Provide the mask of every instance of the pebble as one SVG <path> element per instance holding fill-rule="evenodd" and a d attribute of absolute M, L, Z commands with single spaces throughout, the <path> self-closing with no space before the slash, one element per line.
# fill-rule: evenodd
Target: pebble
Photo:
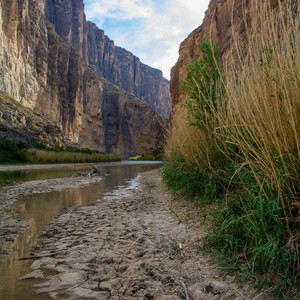
<path fill-rule="evenodd" d="M 222 294 L 226 292 L 229 287 L 229 285 L 225 282 L 221 281 L 217 281 L 215 280 L 210 282 L 209 282 L 207 286 L 205 288 L 206 291 L 215 294 Z"/>
<path fill-rule="evenodd" d="M 21 276 L 21 280 L 30 279 L 39 279 L 44 278 L 43 272 L 40 270 L 36 270 L 32 272 L 23 276 L 22 278 Z"/>
<path fill-rule="evenodd" d="M 203 286 L 199 283 L 197 283 L 193 285 L 188 287 L 188 290 L 193 299 L 201 300 L 205 300 L 206 299 L 206 295 L 203 291 Z"/>

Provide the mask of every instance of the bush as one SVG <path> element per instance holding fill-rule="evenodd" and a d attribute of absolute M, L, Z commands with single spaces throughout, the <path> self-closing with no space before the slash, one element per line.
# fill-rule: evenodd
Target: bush
<path fill-rule="evenodd" d="M 128 160 L 137 161 L 161 161 L 163 158 L 163 154 L 159 153 L 154 153 L 150 154 L 147 154 L 137 155 L 129 158 Z"/>
<path fill-rule="evenodd" d="M 25 148 L 23 144 L 18 144 L 9 139 L 4 139 L 0 141 L 0 163 L 9 163 L 26 162 L 26 152 Z"/>
<path fill-rule="evenodd" d="M 199 46 L 203 58 L 195 61 L 189 65 L 188 64 L 186 78 L 182 86 L 184 91 L 188 97 L 186 102 L 186 106 L 188 111 L 188 119 L 191 125 L 194 125 L 205 132 L 215 128 L 217 119 L 217 113 L 224 100 L 223 96 L 224 92 L 223 77 L 223 73 L 220 55 L 220 49 L 212 43 L 208 41 L 202 41 Z"/>
<path fill-rule="evenodd" d="M 121 159 L 114 155 L 101 153 L 98 151 L 88 148 L 83 148 L 67 147 L 71 151 L 66 151 L 66 148 L 52 148 L 45 145 L 41 144 L 36 145 L 35 148 L 29 149 L 25 148 L 23 144 L 17 144 L 11 140 L 5 139 L 0 141 L 0 163 L 25 163 L 23 162 L 39 164 L 52 163 L 80 163 L 101 162 L 118 161 Z"/>
<path fill-rule="evenodd" d="M 297 1 L 278 1 L 277 9 L 271 10 L 269 1 L 257 2 L 258 22 L 259 31 L 249 31 L 247 53 L 237 40 L 234 44 L 236 48 L 229 57 L 225 67 L 219 66 L 218 51 L 213 44 L 210 50 L 206 43 L 202 59 L 188 68 L 188 74 L 184 85 L 188 98 L 185 112 L 173 117 L 173 129 L 168 141 L 167 150 L 167 162 L 164 168 L 164 180 L 175 190 L 189 190 L 193 197 L 209 196 L 213 202 L 226 194 L 223 211 L 216 215 L 214 226 L 210 229 L 207 244 L 236 259 L 242 255 L 246 259 L 251 271 L 257 274 L 263 274 L 273 282 L 273 287 L 279 299 L 299 296 L 300 262 L 299 252 L 300 246 L 300 65 L 300 20 L 299 16 L 300 6 Z M 187 122 L 183 124 L 184 114 Z M 289 294 L 290 290 L 294 290 L 294 294 Z M 232 32 L 239 32 L 238 27 Z"/>

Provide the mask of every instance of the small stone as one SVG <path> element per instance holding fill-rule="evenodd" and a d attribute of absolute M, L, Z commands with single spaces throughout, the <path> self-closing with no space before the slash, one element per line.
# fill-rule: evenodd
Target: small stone
<path fill-rule="evenodd" d="M 73 270 L 78 270 L 89 271 L 90 269 L 90 267 L 86 264 L 81 263 L 77 263 L 71 266 Z"/>
<path fill-rule="evenodd" d="M 83 271 L 79 271 L 77 272 L 67 272 L 63 273 L 58 276 L 61 281 L 63 282 L 75 284 L 83 281 L 87 280 L 87 273 Z"/>
<path fill-rule="evenodd" d="M 39 279 L 44 278 L 43 272 L 40 270 L 36 270 L 31 273 L 27 274 L 22 277 L 21 276 L 21 280 L 28 279 Z"/>
<path fill-rule="evenodd" d="M 105 291 L 110 292 L 111 288 L 112 288 L 110 282 L 108 281 L 104 281 L 100 283 L 99 288 L 100 286 L 100 291 Z"/>
<path fill-rule="evenodd" d="M 199 283 L 197 283 L 193 285 L 189 287 L 188 286 L 188 290 L 193 299 L 201 300 L 205 300 L 206 298 L 206 296 L 204 292 L 203 293 L 203 288 L 201 284 Z"/>
<path fill-rule="evenodd" d="M 229 286 L 226 282 L 218 281 L 211 281 L 206 287 L 206 291 L 215 294 L 221 294 L 227 291 L 227 290 Z"/>
<path fill-rule="evenodd" d="M 31 267 L 34 271 L 35 270 L 39 268 L 40 268 L 40 267 L 42 263 L 42 261 L 40 260 L 36 260 L 32 263 Z"/>
<path fill-rule="evenodd" d="M 100 283 L 99 287 L 101 291 L 107 291 L 109 292 L 113 290 L 115 291 L 119 289 L 120 287 L 121 289 L 121 284 L 119 279 L 110 279 L 112 280 L 104 281 L 100 282 Z"/>
<path fill-rule="evenodd" d="M 74 288 L 72 291 L 75 296 L 80 297 L 80 299 L 107 299 L 110 297 L 110 293 L 108 292 L 102 292 L 92 291 L 92 290 L 80 287 L 76 287 L 78 288 Z"/>

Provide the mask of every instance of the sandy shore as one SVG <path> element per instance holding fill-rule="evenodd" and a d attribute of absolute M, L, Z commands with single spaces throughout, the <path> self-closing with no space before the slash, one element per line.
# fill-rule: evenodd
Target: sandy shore
<path fill-rule="evenodd" d="M 142 163 L 149 164 L 161 164 L 161 162 L 157 161 L 128 161 L 124 160 L 124 161 L 109 162 L 97 163 L 81 163 L 53 164 L 39 164 L 17 165 L 0 165 L 0 172 L 20 171 L 31 170 L 53 169 L 63 169 L 75 167 L 77 168 L 81 168 L 95 166 L 101 166 L 99 167 L 108 166 L 112 166 L 117 165 L 115 166 L 123 165 L 127 165 L 144 164 Z"/>
<path fill-rule="evenodd" d="M 41 278 L 41 283 L 35 285 L 36 293 L 47 293 L 54 299 L 153 299 L 157 300 L 180 299 L 232 299 L 236 300 L 249 299 L 251 292 L 245 287 L 239 287 L 234 278 L 223 273 L 205 257 L 201 255 L 197 251 L 205 236 L 203 224 L 191 222 L 191 216 L 195 214 L 194 208 L 190 204 L 183 201 L 175 201 L 169 191 L 163 185 L 157 169 L 140 175 L 129 187 L 118 188 L 92 206 L 81 207 L 76 210 L 64 214 L 55 219 L 46 229 L 32 250 L 33 256 L 32 273 L 25 276 L 23 280 L 29 280 L 33 278 Z"/>

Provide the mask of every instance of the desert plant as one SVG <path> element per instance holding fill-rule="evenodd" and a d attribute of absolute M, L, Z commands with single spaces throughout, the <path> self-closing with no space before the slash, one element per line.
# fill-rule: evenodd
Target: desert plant
<path fill-rule="evenodd" d="M 188 123 L 182 125 L 185 116 L 181 113 L 173 118 L 173 130 L 168 142 L 165 180 L 172 186 L 171 178 L 175 189 L 188 188 L 199 194 L 205 193 L 206 186 L 216 182 L 217 191 L 220 186 L 227 192 L 225 209 L 217 216 L 215 226 L 209 231 L 208 244 L 234 257 L 239 257 L 242 253 L 254 273 L 263 273 L 271 277 L 277 288 L 277 296 L 281 299 L 287 295 L 289 289 L 299 284 L 300 274 L 299 254 L 300 244 L 300 65 L 300 11 L 299 2 L 291 0 L 279 1 L 253 1 L 253 10 L 257 12 L 255 24 L 256 28 L 246 30 L 247 46 L 241 44 L 239 38 L 234 38 L 232 51 L 223 67 L 219 63 L 212 46 L 210 53 L 214 59 L 209 61 L 214 62 L 217 73 L 205 82 L 206 74 L 214 74 L 204 61 L 208 56 L 203 56 L 201 61 L 190 66 L 184 87 L 189 98 L 186 107 Z M 239 28 L 233 28 L 233 32 L 239 32 Z M 209 175 L 209 180 L 201 174 Z"/>
<path fill-rule="evenodd" d="M 253 34 L 249 32 L 247 53 L 244 57 L 240 44 L 236 42 L 236 48 L 224 72 L 227 103 L 226 114 L 219 115 L 223 140 L 237 148 L 238 159 L 233 162 L 235 166 L 235 180 L 240 183 L 241 195 L 234 200 L 228 200 L 228 205 L 210 239 L 217 243 L 220 247 L 236 254 L 245 251 L 254 271 L 267 273 L 273 270 L 276 276 L 279 289 L 284 293 L 291 286 L 296 286 L 300 276 L 299 261 L 300 235 L 300 176 L 299 172 L 300 158 L 300 55 L 300 32 L 299 3 L 289 0 L 277 3 L 276 9 L 271 9 L 270 1 L 256 3 L 258 13 L 258 31 Z"/>
<path fill-rule="evenodd" d="M 10 163 L 25 162 L 26 160 L 26 153 L 25 146 L 21 143 L 17 143 L 13 141 L 10 139 L 2 139 L 0 142 L 0 163 Z"/>
<path fill-rule="evenodd" d="M 193 62 L 187 66 L 187 74 L 182 86 L 185 93 L 186 93 L 187 97 L 186 105 L 188 113 L 188 120 L 191 125 L 194 125 L 205 132 L 209 130 L 214 130 L 216 118 L 216 114 L 220 105 L 222 104 L 224 91 L 223 79 L 222 78 L 223 74 L 219 48 L 211 41 L 204 40 L 199 45 L 202 56 L 202 58 Z"/>

